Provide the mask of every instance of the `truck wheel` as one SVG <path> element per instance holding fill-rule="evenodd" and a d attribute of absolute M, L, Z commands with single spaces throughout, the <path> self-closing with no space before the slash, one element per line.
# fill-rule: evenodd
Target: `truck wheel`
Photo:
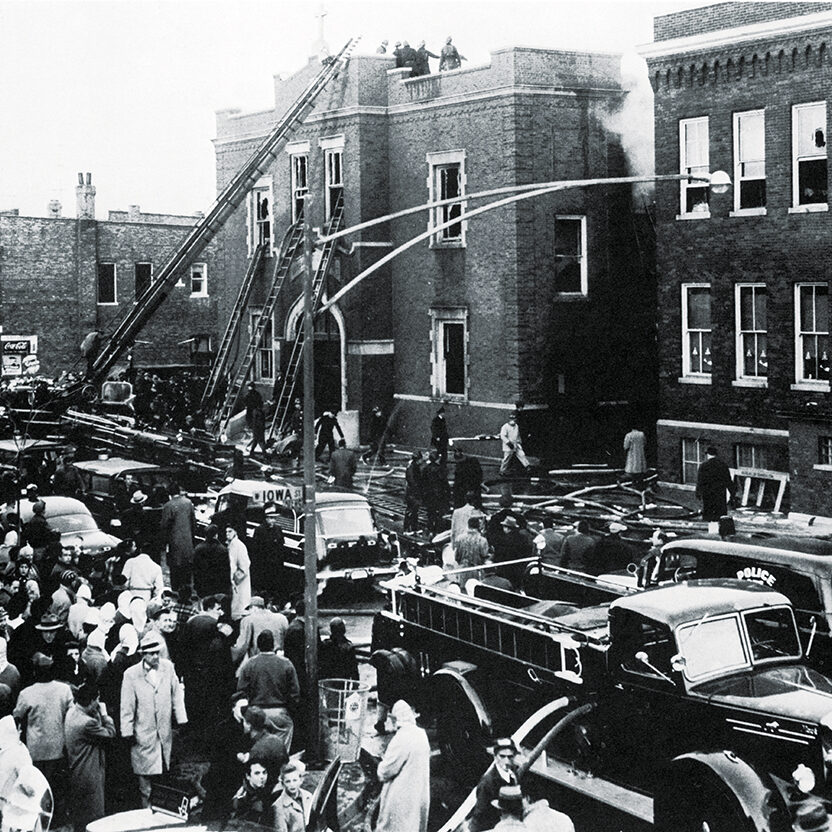
<path fill-rule="evenodd" d="M 692 786 L 681 794 L 677 792 L 677 798 L 668 809 L 663 824 L 656 826 L 660 832 L 752 832 L 753 827 L 737 802 L 723 791 L 712 785 Z"/>
<path fill-rule="evenodd" d="M 437 734 L 443 762 L 451 776 L 461 784 L 471 784 L 477 781 L 490 763 L 488 748 L 491 743 L 491 737 L 484 731 L 477 714 L 470 701 L 456 688 L 454 692 L 442 705 L 437 717 Z"/>

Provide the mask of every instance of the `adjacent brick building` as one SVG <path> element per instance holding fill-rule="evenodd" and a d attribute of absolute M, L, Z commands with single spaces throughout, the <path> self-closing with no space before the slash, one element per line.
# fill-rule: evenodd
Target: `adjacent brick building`
<path fill-rule="evenodd" d="M 15 352 L 19 339 L 36 345 L 41 373 L 51 376 L 86 369 L 78 348 L 86 334 L 96 329 L 106 333 L 184 238 L 198 217 L 142 213 L 136 205 L 125 211 L 111 211 L 106 221 L 95 220 L 95 188 L 88 173 L 77 189 L 77 216 L 62 217 L 60 204 L 53 200 L 47 217 L 23 217 L 16 211 L 0 212 L 0 319 L 6 347 L 4 375 L 15 374 L 22 368 Z M 140 336 L 132 354 L 136 367 L 188 366 L 195 360 L 208 360 L 217 332 L 217 298 L 223 289 L 218 254 L 222 243 L 213 242 L 180 282 Z"/>
<path fill-rule="evenodd" d="M 430 419 L 443 401 L 452 435 L 465 436 L 496 432 L 518 400 L 524 403 L 541 451 L 586 459 L 603 457 L 606 446 L 617 450 L 633 410 L 652 412 L 654 288 L 649 234 L 637 239 L 630 188 L 620 186 L 573 189 L 513 204 L 455 224 L 408 249 L 346 297 L 319 321 L 316 342 L 317 402 L 365 417 L 375 403 L 395 412 L 398 437 L 424 444 Z M 444 219 L 459 217 L 467 193 L 527 183 L 631 174 L 619 137 L 608 125 L 624 102 L 617 55 L 512 48 L 492 53 L 489 65 L 412 79 L 386 55 L 359 56 L 330 84 L 248 200 L 220 234 L 222 265 L 228 287 L 222 314 L 229 314 L 255 243 L 268 237 L 274 251 L 294 216 L 296 198 L 307 191 L 313 196 L 313 224 L 322 226 L 336 193 L 344 193 L 347 226 L 434 199 L 460 197 L 460 205 L 403 217 L 348 238 L 329 277 L 328 295 L 382 256 Z M 221 189 L 319 67 L 314 60 L 290 80 L 275 82 L 275 107 L 260 113 L 219 112 L 216 125 L 217 186 Z M 269 336 L 258 357 L 256 378 L 268 389 L 285 361 L 300 309 L 301 281 L 297 273 L 283 288 Z M 254 292 L 247 323 L 256 318 L 273 271 L 268 260 Z M 483 203 L 467 201 L 468 212 Z"/>
<path fill-rule="evenodd" d="M 707 445 L 714 444 L 731 464 L 764 478 L 772 472 L 789 474 L 793 511 L 832 514 L 832 409 L 830 405 L 829 248 L 832 237 L 828 195 L 828 99 L 832 90 L 832 3 L 791 2 L 727 2 L 655 18 L 654 43 L 643 48 L 655 94 L 656 172 L 662 174 L 728 171 L 734 184 L 726 195 L 717 195 L 701 184 L 660 183 L 656 199 L 660 412 L 657 430 L 659 466 L 665 479 L 691 484 Z"/>

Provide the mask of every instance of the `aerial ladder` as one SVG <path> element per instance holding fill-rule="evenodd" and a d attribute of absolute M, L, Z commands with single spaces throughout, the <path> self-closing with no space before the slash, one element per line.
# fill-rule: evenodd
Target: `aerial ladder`
<path fill-rule="evenodd" d="M 91 364 L 79 391 L 77 387 L 67 389 L 67 395 L 75 395 L 89 384 L 97 385 L 105 379 L 123 351 L 128 347 L 167 297 L 183 271 L 191 265 L 241 204 L 258 179 L 267 172 L 277 156 L 280 145 L 303 120 L 312 108 L 317 97 L 348 62 L 350 54 L 358 42 L 358 38 L 351 38 L 335 56 L 329 59 L 301 94 L 280 119 L 264 141 L 220 194 L 208 213 L 196 223 L 185 239 L 136 303 L 118 323 Z"/>
<path fill-rule="evenodd" d="M 282 435 L 287 425 L 291 411 L 291 406 L 297 382 L 303 354 L 303 327 L 299 326 L 294 341 L 280 393 L 276 399 L 274 412 L 268 433 L 269 437 Z M 327 277 L 338 242 L 330 240 L 323 247 L 314 277 L 312 289 L 314 312 L 320 305 Z M 327 237 L 342 229 L 344 213 L 343 193 L 340 193 L 335 203 L 325 233 Z"/>
<path fill-rule="evenodd" d="M 255 279 L 259 271 L 267 247 L 266 243 L 260 243 L 255 249 L 250 260 L 248 268 L 239 290 L 232 313 L 227 325 L 201 399 L 201 408 L 211 402 L 218 389 L 220 381 L 225 373 L 232 345 L 239 330 L 239 325 L 244 311 L 248 305 Z"/>
<path fill-rule="evenodd" d="M 225 432 L 228 423 L 234 413 L 234 409 L 243 386 L 253 366 L 265 332 L 272 318 L 277 300 L 297 254 L 302 247 L 303 237 L 303 216 L 301 211 L 296 222 L 291 225 L 286 233 L 281 249 L 281 253 L 275 264 L 271 286 L 264 305 L 258 309 L 258 319 L 252 330 L 250 339 L 244 355 L 230 381 L 216 422 L 218 436 Z"/>

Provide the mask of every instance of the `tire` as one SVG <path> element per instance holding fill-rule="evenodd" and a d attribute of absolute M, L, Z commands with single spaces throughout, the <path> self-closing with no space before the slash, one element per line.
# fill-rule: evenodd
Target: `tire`
<path fill-rule="evenodd" d="M 437 737 L 442 756 L 443 765 L 450 776 L 462 785 L 472 785 L 477 782 L 490 763 L 491 757 L 488 752 L 492 739 L 489 733 L 484 729 L 472 704 L 460 689 L 454 685 L 449 696 L 443 696 L 437 709 Z"/>
<path fill-rule="evenodd" d="M 691 784 L 690 788 L 679 787 L 663 800 L 663 811 L 656 818 L 656 832 L 753 832 L 754 827 L 734 797 L 730 795 L 724 785 L 713 783 L 711 784 Z"/>

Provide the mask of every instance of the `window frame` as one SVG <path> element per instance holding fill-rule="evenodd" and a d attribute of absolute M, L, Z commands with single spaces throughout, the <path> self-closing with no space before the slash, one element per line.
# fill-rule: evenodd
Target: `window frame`
<path fill-rule="evenodd" d="M 470 353 L 469 346 L 469 315 L 467 307 L 436 307 L 430 309 L 431 325 L 430 337 L 431 341 L 431 384 L 432 398 L 463 403 L 468 401 L 470 383 L 469 366 Z M 445 360 L 444 349 L 445 324 L 463 325 L 463 354 L 462 358 L 463 374 L 463 393 L 447 392 L 447 364 Z"/>
<path fill-rule="evenodd" d="M 290 166 L 290 196 L 292 223 L 296 223 L 300 216 L 300 211 L 298 202 L 309 193 L 309 153 L 308 150 L 304 152 L 295 152 L 289 154 Z M 301 158 L 304 162 L 304 171 L 305 185 L 302 187 L 298 187 L 298 173 L 296 165 Z"/>
<path fill-rule="evenodd" d="M 828 181 L 829 177 L 828 154 L 828 108 L 825 100 L 821 101 L 806 102 L 792 105 L 791 111 L 792 119 L 792 201 L 791 210 L 800 212 L 823 211 L 828 210 Z M 825 137 L 824 153 L 811 156 L 800 157 L 798 153 L 799 138 L 798 134 L 799 112 L 806 109 L 823 106 L 825 113 L 824 120 L 827 126 Z M 801 203 L 799 191 L 799 167 L 800 161 L 811 161 L 821 158 L 825 159 L 827 163 L 827 200 L 823 202 Z"/>
<path fill-rule="evenodd" d="M 338 190 L 344 193 L 344 145 L 342 138 L 339 142 L 323 140 L 319 143 L 323 150 L 324 158 L 324 170 L 325 214 L 328 220 L 331 216 L 334 208 L 333 191 Z M 333 181 L 331 169 L 333 162 L 337 157 L 338 161 L 338 173 L 340 178 L 338 182 Z"/>
<path fill-rule="evenodd" d="M 565 292 L 555 291 L 556 296 L 560 298 L 569 297 L 588 297 L 588 262 L 587 239 L 587 216 L 574 214 L 565 215 L 555 214 L 553 222 L 554 248 L 553 258 L 556 264 L 560 255 L 557 254 L 557 224 L 558 220 L 580 221 L 580 241 L 581 251 L 579 256 L 581 289 L 576 292 Z"/>
<path fill-rule="evenodd" d="M 686 465 L 695 465 L 698 475 L 698 468 L 706 457 L 706 449 L 707 443 L 702 438 L 696 437 L 681 437 L 680 442 L 681 461 L 680 472 L 680 480 L 682 484 L 691 485 L 695 485 L 697 480 L 696 474 L 691 481 L 686 476 Z M 696 450 L 696 458 L 695 460 L 686 454 L 687 447 L 687 443 L 692 443 Z"/>
<path fill-rule="evenodd" d="M 818 435 L 817 439 L 818 445 L 818 461 L 817 465 L 823 466 L 828 468 L 832 468 L 832 435 Z"/>
<path fill-rule="evenodd" d="M 712 287 L 710 283 L 700 282 L 681 284 L 682 363 L 682 379 L 698 379 L 704 381 L 710 381 L 713 375 L 712 370 L 708 372 L 695 371 L 691 370 L 691 356 L 688 335 L 692 331 L 713 333 L 713 321 L 711 317 L 709 330 L 701 329 L 691 330 L 688 323 L 688 305 L 687 301 L 689 289 L 708 289 L 710 299 L 712 302 Z M 713 351 L 711 351 L 711 368 L 713 368 Z"/>
<path fill-rule="evenodd" d="M 441 200 L 441 171 L 458 166 L 459 172 L 459 202 L 431 209 L 428 218 L 428 231 L 433 229 L 450 219 L 448 212 L 459 204 L 461 210 L 459 218 L 460 232 L 458 237 L 444 236 L 453 226 L 431 234 L 429 248 L 464 248 L 467 244 L 467 222 L 464 218 L 468 204 L 465 198 L 467 192 L 466 154 L 464 149 L 426 153 L 426 161 L 428 165 L 428 174 L 427 183 L 430 203 Z"/>
<path fill-rule="evenodd" d="M 803 374 L 803 368 L 804 354 L 802 338 L 806 335 L 814 337 L 823 336 L 823 331 L 815 330 L 803 332 L 801 328 L 801 289 L 807 287 L 824 287 L 827 292 L 827 327 L 830 313 L 829 304 L 829 283 L 822 281 L 803 281 L 794 284 L 794 341 L 795 373 L 794 377 L 795 385 L 799 388 L 828 390 L 830 386 L 829 380 L 805 378 Z M 828 329 L 825 334 L 828 340 L 830 333 Z M 827 353 L 829 348 L 827 344 Z"/>
<path fill-rule="evenodd" d="M 752 334 L 758 337 L 761 333 L 766 336 L 766 351 L 768 347 L 768 329 L 742 330 L 742 309 L 741 300 L 742 290 L 747 289 L 757 290 L 762 288 L 766 293 L 766 307 L 768 303 L 767 284 L 758 282 L 736 283 L 735 286 L 735 380 L 761 386 L 768 386 L 768 375 L 750 375 L 745 373 L 745 350 L 743 340 L 743 335 Z M 752 307 L 756 318 L 756 304 L 752 303 Z"/>
<path fill-rule="evenodd" d="M 138 277 L 137 270 L 139 266 L 148 266 L 150 271 L 148 283 L 148 288 L 152 285 L 153 279 L 153 263 L 150 261 L 134 261 L 134 301 L 137 302 L 144 292 L 140 294 L 136 292 Z"/>
<path fill-rule="evenodd" d="M 254 376 L 257 381 L 265 383 L 273 383 L 275 378 L 275 372 L 277 360 L 275 346 L 275 334 L 274 317 L 272 314 L 271 319 L 271 338 L 267 342 L 266 337 L 269 331 L 268 327 L 263 334 L 263 338 L 257 348 L 254 369 Z M 263 310 L 249 309 L 249 337 L 252 338 Z M 262 360 L 267 353 L 269 357 L 271 375 L 262 374 Z"/>
<path fill-rule="evenodd" d="M 249 256 L 253 253 L 260 241 L 260 228 L 265 222 L 269 222 L 269 239 L 267 253 L 274 253 L 274 233 L 275 229 L 274 216 L 274 203 L 273 182 L 271 177 L 261 177 L 250 191 L 247 206 L 247 222 L 248 250 Z M 258 216 L 258 194 L 267 194 L 269 203 L 268 216 L 267 220 L 260 220 Z"/>
<path fill-rule="evenodd" d="M 735 469 L 749 469 L 761 471 L 773 471 L 774 469 L 768 465 L 758 464 L 761 462 L 766 462 L 770 460 L 771 449 L 768 445 L 750 442 L 733 442 L 734 466 Z M 750 451 L 752 465 L 742 464 L 741 455 L 746 450 Z"/>
<path fill-rule="evenodd" d="M 107 261 L 105 262 L 98 262 L 97 267 L 96 300 L 97 306 L 118 306 L 118 269 L 116 262 Z M 101 301 L 101 269 L 108 266 L 112 267 L 112 289 L 113 301 Z"/>
<path fill-rule="evenodd" d="M 767 182 L 767 176 L 765 172 L 766 155 L 765 138 L 765 108 L 733 112 L 734 178 L 734 215 L 761 215 L 767 212 L 767 192 L 765 193 L 763 205 L 745 208 L 741 207 L 741 182 L 762 181 L 765 189 Z M 742 122 L 745 117 L 758 116 L 762 118 L 762 132 L 763 154 L 762 159 L 748 160 L 741 158 L 741 150 Z M 749 162 L 763 163 L 764 171 L 763 177 L 748 177 L 742 174 L 743 165 Z"/>
<path fill-rule="evenodd" d="M 710 140 L 709 115 L 679 119 L 679 174 L 684 175 L 690 175 L 694 168 L 705 168 L 709 173 L 710 161 Z M 700 185 L 683 180 L 680 184 L 680 191 L 679 216 L 686 218 L 710 218 L 709 191 L 709 184 Z M 689 125 L 704 123 L 707 128 L 706 151 L 704 164 L 692 165 L 687 165 L 685 128 Z M 706 196 L 707 211 L 688 211 L 687 206 L 687 196 L 690 188 L 703 188 Z"/>
<path fill-rule="evenodd" d="M 190 293 L 189 298 L 209 298 L 208 285 L 208 274 L 207 263 L 203 262 L 194 262 L 189 267 L 189 281 Z M 194 292 L 193 288 L 194 270 L 202 270 L 202 290 L 199 292 Z"/>

